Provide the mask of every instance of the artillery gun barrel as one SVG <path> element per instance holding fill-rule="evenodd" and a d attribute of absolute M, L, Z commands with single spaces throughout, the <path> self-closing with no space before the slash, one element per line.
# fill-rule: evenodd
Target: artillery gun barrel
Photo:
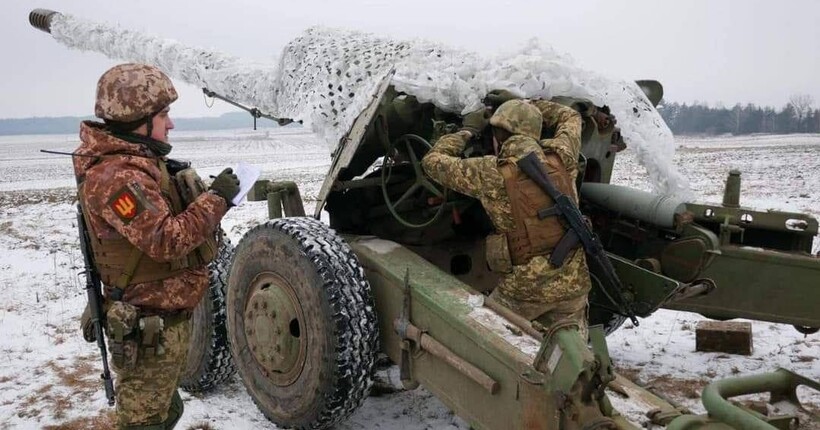
<path fill-rule="evenodd" d="M 673 228 L 675 224 L 675 215 L 683 213 L 686 209 L 685 202 L 681 199 L 669 196 L 659 195 L 622 186 L 600 183 L 584 183 L 581 187 L 581 199 L 615 212 L 655 225 L 666 228 Z"/>
<path fill-rule="evenodd" d="M 265 115 L 278 117 L 277 94 L 269 89 L 276 88 L 277 68 L 274 64 L 249 62 L 235 56 L 205 49 L 115 26 L 88 21 L 66 14 L 47 9 L 33 9 L 29 15 L 29 22 L 35 28 L 50 34 L 58 42 L 70 48 L 98 52 L 110 58 L 157 66 L 170 76 L 201 88 L 206 88 L 234 102 L 255 107 L 259 117 Z"/>
<path fill-rule="evenodd" d="M 29 21 L 32 26 L 47 33 L 51 33 L 51 20 L 55 14 L 59 14 L 58 12 L 46 9 L 39 9 L 39 8 L 31 11 L 29 15 Z"/>

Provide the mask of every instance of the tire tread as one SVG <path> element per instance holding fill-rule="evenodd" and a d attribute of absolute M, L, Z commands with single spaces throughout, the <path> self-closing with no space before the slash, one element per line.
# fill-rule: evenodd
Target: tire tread
<path fill-rule="evenodd" d="M 201 327 L 209 330 L 209 341 L 204 356 L 204 362 L 199 365 L 194 374 L 184 375 L 179 386 L 190 393 L 201 393 L 211 390 L 220 384 L 229 379 L 236 373 L 236 368 L 232 358 L 228 339 L 227 326 L 227 313 L 226 304 L 227 282 L 230 265 L 234 252 L 234 248 L 225 237 L 217 257 L 209 264 L 210 280 L 208 299 L 211 307 L 204 307 L 210 310 L 209 320 L 210 326 Z"/>
<path fill-rule="evenodd" d="M 250 230 L 238 245 L 241 249 L 245 240 L 252 240 L 256 234 L 264 234 L 261 230 L 270 229 L 280 231 L 298 243 L 301 250 L 311 262 L 322 280 L 324 295 L 331 308 L 331 316 L 335 330 L 336 343 L 334 373 L 331 378 L 334 383 L 333 389 L 325 392 L 322 408 L 314 422 L 294 427 L 300 429 L 323 429 L 328 428 L 346 418 L 358 408 L 366 397 L 372 384 L 372 376 L 378 344 L 378 328 L 375 309 L 369 284 L 357 257 L 346 243 L 329 227 L 320 221 L 307 217 L 292 217 L 269 221 Z M 278 421 L 260 407 L 264 415 L 273 422 Z"/>

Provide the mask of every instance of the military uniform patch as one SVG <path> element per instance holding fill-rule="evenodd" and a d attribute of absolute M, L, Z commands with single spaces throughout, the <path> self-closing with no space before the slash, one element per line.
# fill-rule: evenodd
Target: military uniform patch
<path fill-rule="evenodd" d="M 145 206 L 142 200 L 136 196 L 136 193 L 130 188 L 126 186 L 115 192 L 112 198 L 108 200 L 108 205 L 121 220 L 121 221 L 127 225 L 138 215 L 145 210 Z"/>
<path fill-rule="evenodd" d="M 144 191 L 140 184 L 136 182 L 132 182 L 129 186 L 130 190 L 132 191 L 138 202 L 143 204 L 145 208 L 152 212 L 157 212 L 158 210 L 156 206 L 145 196 Z"/>

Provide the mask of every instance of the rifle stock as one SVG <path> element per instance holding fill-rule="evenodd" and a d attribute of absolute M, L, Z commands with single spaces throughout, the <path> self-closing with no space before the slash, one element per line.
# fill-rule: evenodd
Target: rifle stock
<path fill-rule="evenodd" d="M 585 222 L 582 214 L 576 205 L 570 197 L 560 192 L 551 182 L 547 172 L 535 153 L 531 152 L 517 162 L 518 167 L 555 201 L 555 210 L 544 211 L 545 213 L 563 216 L 570 228 L 575 234 L 585 250 L 589 267 L 597 270 L 602 276 L 600 280 L 605 293 L 616 300 L 621 314 L 628 316 L 635 326 L 640 325 L 630 302 L 623 294 L 623 286 L 598 237 Z"/>
<path fill-rule="evenodd" d="M 102 286 L 99 274 L 96 270 L 93 259 L 93 254 L 90 248 L 90 239 L 81 206 L 78 204 L 77 222 L 78 226 L 80 244 L 85 266 L 86 287 L 87 297 L 92 317 L 92 322 L 97 344 L 100 350 L 103 366 L 103 372 L 101 376 L 104 386 L 106 396 L 109 406 L 113 406 L 115 402 L 115 393 L 109 368 L 103 326 L 105 318 L 103 308 Z"/>

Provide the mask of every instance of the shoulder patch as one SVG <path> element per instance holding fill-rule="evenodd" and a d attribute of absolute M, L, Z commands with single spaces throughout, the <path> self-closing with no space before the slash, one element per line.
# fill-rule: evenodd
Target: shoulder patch
<path fill-rule="evenodd" d="M 108 202 L 108 205 L 121 220 L 127 225 L 138 215 L 146 209 L 141 199 L 138 199 L 134 192 L 127 185 L 115 192 Z"/>
<path fill-rule="evenodd" d="M 137 182 L 131 182 L 129 185 L 130 190 L 132 191 L 138 202 L 138 203 L 142 203 L 145 208 L 152 212 L 157 212 L 156 206 L 146 197 L 143 189 L 141 185 Z"/>

